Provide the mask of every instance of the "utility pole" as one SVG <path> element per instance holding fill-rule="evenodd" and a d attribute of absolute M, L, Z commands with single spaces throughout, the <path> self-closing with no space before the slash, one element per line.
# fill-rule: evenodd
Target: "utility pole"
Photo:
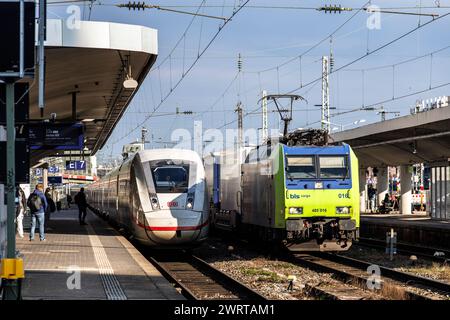
<path fill-rule="evenodd" d="M 322 97 L 321 120 L 321 125 L 323 130 L 326 130 L 327 133 L 330 133 L 330 121 L 329 90 L 329 56 L 323 56 L 322 59 Z"/>
<path fill-rule="evenodd" d="M 238 102 L 236 107 L 235 112 L 237 112 L 238 116 L 238 145 L 239 151 L 242 147 L 243 145 L 243 115 L 242 111 L 243 111 L 241 102 Z"/>
<path fill-rule="evenodd" d="M 148 131 L 145 127 L 142 127 L 141 132 L 141 136 L 142 150 L 145 150 L 145 143 L 147 142 L 146 139 L 146 135 Z"/>
<path fill-rule="evenodd" d="M 268 137 L 268 119 L 267 100 L 267 92 L 268 91 L 264 90 L 262 92 L 262 136 L 261 138 L 262 142 L 266 141 L 266 140 Z"/>
<path fill-rule="evenodd" d="M 21 299 L 21 282 L 24 277 L 23 259 L 18 257 L 16 250 L 15 232 L 16 204 L 15 206 L 16 183 L 16 159 L 15 155 L 16 149 L 15 88 L 15 83 L 21 79 L 28 76 L 34 76 L 34 71 L 29 72 L 34 64 L 34 59 L 26 59 L 29 55 L 30 51 L 34 53 L 35 48 L 34 39 L 34 26 L 32 31 L 27 27 L 29 22 L 34 24 L 34 4 L 21 0 L 7 3 L 2 3 L 2 6 L 16 6 L 15 9 L 19 18 L 18 25 L 19 34 L 16 39 L 5 45 L 6 59 L 13 59 L 7 63 L 12 63 L 4 70 L 0 70 L 0 79 L 4 83 L 6 91 L 6 120 L 6 181 L 5 189 L 7 210 L 6 233 L 6 256 L 1 258 L 0 278 L 1 282 L 0 292 L 3 300 L 17 300 Z M 45 11 L 46 5 L 46 1 L 39 1 L 39 12 Z M 39 16 L 39 26 L 41 29 L 44 22 L 44 15 Z M 26 41 L 26 32 L 31 32 L 30 40 Z M 2 233 L 5 232 L 4 226 L 0 226 Z M 17 53 L 10 50 L 15 47 L 17 49 Z M 0 15 L 5 13 L 0 12 Z"/>

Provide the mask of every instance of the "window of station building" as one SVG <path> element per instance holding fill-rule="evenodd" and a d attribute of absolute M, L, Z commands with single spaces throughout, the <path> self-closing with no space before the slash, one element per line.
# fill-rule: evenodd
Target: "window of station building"
<path fill-rule="evenodd" d="M 190 166 L 189 162 L 178 161 L 174 160 L 167 160 L 161 161 L 150 161 L 150 166 L 153 179 L 155 184 L 155 188 L 157 193 L 185 193 L 188 191 L 189 179 L 189 170 Z"/>
<path fill-rule="evenodd" d="M 316 178 L 316 171 L 315 158 L 312 156 L 291 156 L 287 155 L 286 158 L 287 167 L 286 165 L 286 177 L 289 179 L 312 179 Z"/>
<path fill-rule="evenodd" d="M 319 158 L 320 174 L 320 178 L 338 178 L 343 179 L 348 177 L 347 156 L 320 156 Z"/>

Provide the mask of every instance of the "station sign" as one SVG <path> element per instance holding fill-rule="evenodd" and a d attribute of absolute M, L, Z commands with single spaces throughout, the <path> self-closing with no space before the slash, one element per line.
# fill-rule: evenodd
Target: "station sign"
<path fill-rule="evenodd" d="M 47 179 L 48 184 L 51 185 L 62 185 L 63 183 L 63 177 L 61 176 L 49 176 Z"/>
<path fill-rule="evenodd" d="M 51 166 L 48 168 L 48 172 L 51 173 L 59 173 L 59 167 L 57 166 Z"/>
<path fill-rule="evenodd" d="M 66 161 L 66 170 L 85 170 L 86 168 L 86 161 L 84 160 L 77 160 L 75 161 Z"/>
<path fill-rule="evenodd" d="M 79 123 L 41 123 L 37 124 L 29 124 L 29 141 L 32 150 L 81 150 L 84 146 L 83 124 Z"/>
<path fill-rule="evenodd" d="M 42 176 L 43 169 L 39 168 L 36 168 L 35 171 L 35 176 Z"/>

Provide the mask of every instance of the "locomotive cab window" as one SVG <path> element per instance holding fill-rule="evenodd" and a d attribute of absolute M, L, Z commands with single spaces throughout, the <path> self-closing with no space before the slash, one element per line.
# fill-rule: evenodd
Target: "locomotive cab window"
<path fill-rule="evenodd" d="M 289 154 L 286 158 L 287 165 L 286 168 L 286 177 L 289 179 L 312 179 L 316 178 L 316 171 L 315 160 L 313 156 L 289 156 Z"/>
<path fill-rule="evenodd" d="M 189 164 L 184 163 L 180 162 L 179 163 L 170 160 L 164 161 L 150 162 L 151 171 L 155 187 L 157 193 L 186 193 L 188 189 L 189 181 Z"/>
<path fill-rule="evenodd" d="M 319 158 L 320 174 L 320 178 L 328 179 L 332 179 L 334 178 L 339 179 L 343 179 L 348 178 L 349 173 L 348 168 L 347 156 L 320 156 Z"/>

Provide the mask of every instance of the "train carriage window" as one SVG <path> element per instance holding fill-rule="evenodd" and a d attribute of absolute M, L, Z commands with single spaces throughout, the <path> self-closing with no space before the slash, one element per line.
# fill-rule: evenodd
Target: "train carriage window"
<path fill-rule="evenodd" d="M 153 180 L 155 184 L 155 188 L 157 193 L 185 193 L 188 191 L 189 181 L 189 170 L 190 166 L 189 161 L 185 162 L 180 161 L 164 160 L 160 160 L 156 161 L 151 161 L 150 164 Z"/>
<path fill-rule="evenodd" d="M 312 179 L 316 178 L 316 171 L 315 160 L 313 156 L 289 156 L 289 154 L 286 158 L 287 165 L 286 168 L 286 175 L 288 179 Z"/>
<path fill-rule="evenodd" d="M 319 158 L 320 174 L 320 178 L 337 178 L 344 179 L 348 177 L 347 156 L 320 156 Z"/>

